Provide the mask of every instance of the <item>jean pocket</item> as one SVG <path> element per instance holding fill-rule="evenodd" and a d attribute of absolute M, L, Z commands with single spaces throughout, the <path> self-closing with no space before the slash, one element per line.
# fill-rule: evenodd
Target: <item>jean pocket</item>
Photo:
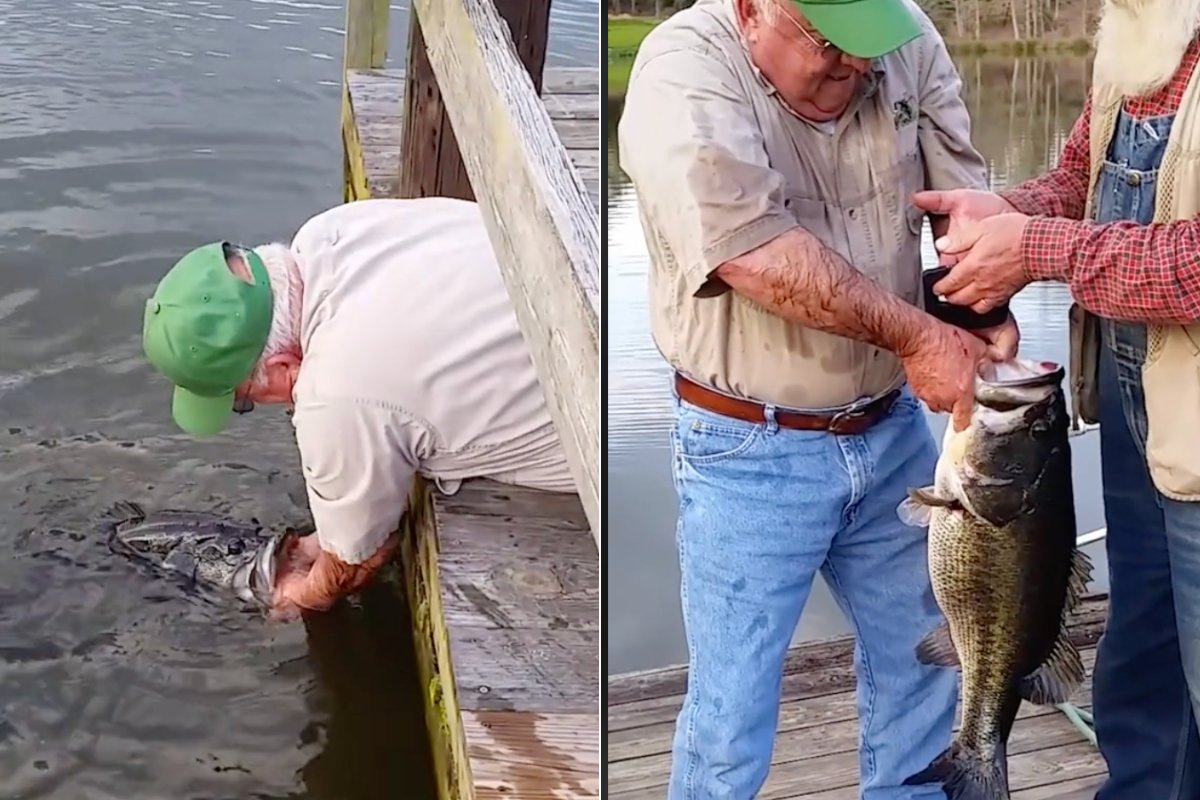
<path fill-rule="evenodd" d="M 691 464 L 708 464 L 737 458 L 750 450 L 763 434 L 766 425 L 758 424 L 716 421 L 689 414 L 679 419 L 677 445 L 679 458 Z"/>

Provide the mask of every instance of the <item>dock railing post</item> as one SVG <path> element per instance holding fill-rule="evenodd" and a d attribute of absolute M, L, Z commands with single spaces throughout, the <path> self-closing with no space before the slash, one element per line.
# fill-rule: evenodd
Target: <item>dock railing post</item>
<path fill-rule="evenodd" d="M 538 85 L 521 58 L 535 65 L 544 61 L 545 43 L 533 35 L 548 27 L 548 0 L 533 0 L 528 5 L 546 9 L 535 13 L 514 0 L 502 0 L 514 12 L 523 9 L 530 33 L 523 34 L 502 19 L 493 0 L 413 0 L 414 24 L 420 23 L 422 51 L 434 81 L 408 73 L 406 93 L 411 102 L 403 120 L 401 196 L 430 194 L 470 197 L 479 202 L 500 267 L 597 546 L 602 547 L 601 503 L 599 317 L 600 253 L 599 215 L 539 95 Z M 471 190 L 469 195 L 457 178 L 451 184 L 445 168 L 451 143 L 457 143 L 455 169 L 464 168 Z M 441 103 L 435 122 L 422 123 L 422 104 L 436 92 Z M 414 137 L 423 124 L 443 131 L 443 139 Z"/>
<path fill-rule="evenodd" d="M 353 69 L 381 69 L 386 65 L 390 11 L 389 0 L 347 0 L 343 68 L 343 82 L 345 71 Z"/>
<path fill-rule="evenodd" d="M 357 69 L 382 69 L 386 64 L 390 11 L 389 0 L 347 0 L 346 10 L 342 75 L 342 105 L 341 114 L 343 130 L 354 125 L 350 106 L 347 82 L 347 71 Z M 349 155 L 344 149 L 343 168 L 344 203 L 354 200 Z"/>
<path fill-rule="evenodd" d="M 417 13 L 410 13 L 410 37 L 405 75 L 405 105 L 402 118 L 399 197 L 447 196 L 467 200 L 476 199 L 435 75 L 428 58 L 426 43 Z M 537 91 L 541 92 L 549 26 L 551 0 L 496 0 L 497 11 L 507 24 L 518 54 Z"/>

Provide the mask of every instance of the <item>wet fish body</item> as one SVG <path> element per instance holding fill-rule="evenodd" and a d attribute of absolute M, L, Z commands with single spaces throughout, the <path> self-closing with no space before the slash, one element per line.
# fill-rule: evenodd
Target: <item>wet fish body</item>
<path fill-rule="evenodd" d="M 929 563 L 934 594 L 947 621 L 918 643 L 917 658 L 924 663 L 962 670 L 962 724 L 951 745 L 925 769 L 905 780 L 906 785 L 940 782 L 950 800 L 1009 800 L 1005 746 L 1022 699 L 1041 705 L 1064 703 L 1084 678 L 1083 664 L 1066 633 L 1066 619 L 1083 595 L 1091 575 L 1090 559 L 1077 548 L 1068 418 L 1062 387 L 1064 368 L 1049 362 L 1014 361 L 993 366 L 992 374 L 977 379 L 975 408 L 969 428 L 958 433 L 948 426 L 933 486 L 913 490 L 897 511 L 905 523 L 929 526 Z"/>
<path fill-rule="evenodd" d="M 270 605 L 281 546 L 288 533 L 264 534 L 256 521 L 243 521 L 200 512 L 168 511 L 148 513 L 135 502 L 119 502 L 107 513 L 108 543 L 112 551 L 149 565 L 161 571 L 181 576 L 198 588 L 218 595 L 235 597 L 264 608 Z"/>

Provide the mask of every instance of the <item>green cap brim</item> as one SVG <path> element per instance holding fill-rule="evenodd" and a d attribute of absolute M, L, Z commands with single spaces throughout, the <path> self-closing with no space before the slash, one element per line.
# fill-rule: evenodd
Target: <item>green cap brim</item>
<path fill-rule="evenodd" d="M 214 435 L 220 433 L 226 426 L 233 412 L 234 391 L 217 397 L 201 396 L 177 386 L 174 391 L 172 406 L 172 414 L 175 421 L 184 432 L 195 435 Z"/>
<path fill-rule="evenodd" d="M 844 53 L 858 58 L 876 58 L 894 51 L 922 35 L 922 29 L 904 0 L 794 0 L 804 16 L 821 35 Z"/>

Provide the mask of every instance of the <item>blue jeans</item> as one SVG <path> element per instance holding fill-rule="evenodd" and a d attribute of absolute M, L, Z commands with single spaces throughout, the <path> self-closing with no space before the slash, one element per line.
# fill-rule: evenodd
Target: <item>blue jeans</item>
<path fill-rule="evenodd" d="M 769 407 L 767 423 L 754 424 L 714 414 L 676 399 L 673 439 L 675 482 L 680 501 L 677 534 L 682 573 L 681 594 L 690 665 L 687 695 L 676 724 L 668 800 L 752 800 L 767 776 L 775 738 L 785 655 L 819 568 L 856 635 L 855 664 L 860 735 L 860 785 L 865 800 L 942 799 L 938 784 L 901 788 L 901 781 L 922 769 L 950 743 L 957 693 L 957 671 L 920 665 L 913 651 L 919 640 L 942 621 L 929 581 L 925 529 L 903 525 L 895 513 L 908 488 L 931 484 L 937 453 L 921 408 L 907 389 L 887 417 L 861 435 L 845 436 L 778 428 Z"/>
<path fill-rule="evenodd" d="M 1200 797 L 1200 747 L 1193 712 L 1200 684 L 1200 505 L 1169 500 L 1156 491 L 1145 461 L 1147 423 L 1141 377 L 1146 347 L 1145 325 L 1104 321 L 1099 383 L 1102 464 L 1110 587 L 1109 620 L 1097 654 L 1094 693 L 1098 740 L 1110 773 L 1096 800 L 1180 800 Z M 1157 175 L 1174 120 L 1173 114 L 1136 120 L 1121 109 L 1096 188 L 1097 222 L 1129 220 L 1145 225 L 1152 221 L 1157 198 Z"/>
<path fill-rule="evenodd" d="M 1099 644 L 1093 689 L 1098 742 L 1110 773 L 1095 800 L 1189 800 L 1200 797 L 1200 747 L 1193 712 L 1200 678 L 1200 505 L 1169 500 L 1155 490 L 1145 461 L 1146 417 L 1140 376 L 1146 345 L 1144 326 L 1104 321 L 1099 381 L 1101 455 L 1110 585 L 1110 607 L 1106 630 Z"/>

